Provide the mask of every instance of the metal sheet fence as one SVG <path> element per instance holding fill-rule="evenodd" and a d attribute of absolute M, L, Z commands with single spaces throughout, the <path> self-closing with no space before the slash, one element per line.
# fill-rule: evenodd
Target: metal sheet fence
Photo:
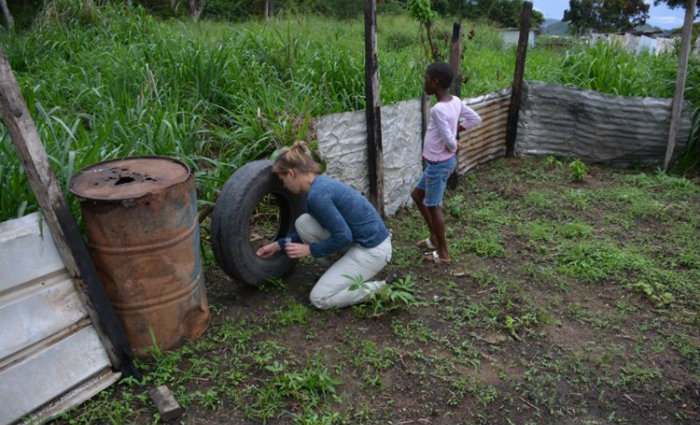
<path fill-rule="evenodd" d="M 515 146 L 515 155 L 551 155 L 559 157 L 576 157 L 586 162 L 601 163 L 623 167 L 635 165 L 661 165 L 664 159 L 670 123 L 671 99 L 631 97 L 617 96 L 552 84 L 528 81 L 524 86 Z M 690 103 L 685 104 L 676 143 L 676 153 L 683 147 L 689 135 L 691 118 Z"/>
<path fill-rule="evenodd" d="M 506 152 L 506 147 L 505 143 L 508 111 L 511 93 L 511 89 L 505 89 L 498 92 L 464 100 L 464 103 L 476 111 L 482 118 L 482 124 L 468 131 L 460 132 L 459 139 L 461 147 L 459 152 L 457 173 L 464 174 L 476 167 L 497 158 L 504 157 Z"/>
<path fill-rule="evenodd" d="M 670 122 L 671 99 L 627 97 L 610 95 L 553 84 L 524 82 L 515 147 L 515 155 L 529 155 L 567 157 L 577 157 L 587 162 L 604 163 L 615 166 L 650 165 L 663 163 Z M 421 174 L 420 103 L 417 99 L 382 107 L 382 131 L 384 143 L 385 201 L 387 214 L 392 215 L 402 206 L 411 204 L 410 191 Z M 327 164 L 329 174 L 352 185 L 362 193 L 366 193 L 368 184 L 365 116 L 363 110 L 339 114 L 328 115 L 314 120 L 321 155 Z M 483 121 L 479 126 L 460 134 L 458 173 L 464 174 L 480 165 L 506 155 L 506 133 L 511 90 L 507 88 L 500 91 L 463 100 L 481 115 Z M 676 143 L 676 153 L 685 145 L 690 129 L 691 115 L 690 106 L 686 103 Z"/>

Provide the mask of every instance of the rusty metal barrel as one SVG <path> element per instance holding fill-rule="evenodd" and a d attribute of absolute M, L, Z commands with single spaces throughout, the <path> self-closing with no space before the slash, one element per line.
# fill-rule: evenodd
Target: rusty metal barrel
<path fill-rule="evenodd" d="M 79 198 L 90 251 L 103 284 L 122 324 L 133 350 L 139 355 L 146 355 L 150 346 L 168 349 L 179 347 L 185 338 L 198 338 L 209 327 L 210 315 L 206 295 L 200 251 L 195 184 L 193 174 L 184 163 L 168 157 L 133 157 L 94 164 L 74 174 L 68 189 Z"/>

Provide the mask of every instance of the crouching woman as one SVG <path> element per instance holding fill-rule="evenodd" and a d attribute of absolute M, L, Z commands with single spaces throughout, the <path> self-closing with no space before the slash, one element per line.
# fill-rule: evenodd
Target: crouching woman
<path fill-rule="evenodd" d="M 292 147 L 285 150 L 275 159 L 272 170 L 290 192 L 305 195 L 307 211 L 295 221 L 295 231 L 286 237 L 261 247 L 256 254 L 262 257 L 269 257 L 283 249 L 289 258 L 297 259 L 311 256 L 318 260 L 347 248 L 346 252 L 325 272 L 312 289 L 309 300 L 319 309 L 340 308 L 364 302 L 374 293 L 382 289 L 385 284 L 383 280 L 369 281 L 387 265 L 391 258 L 392 250 L 390 234 L 382 219 L 369 201 L 349 186 L 332 178 L 321 174 L 321 167 L 309 154 L 306 144 L 298 140 Z"/>

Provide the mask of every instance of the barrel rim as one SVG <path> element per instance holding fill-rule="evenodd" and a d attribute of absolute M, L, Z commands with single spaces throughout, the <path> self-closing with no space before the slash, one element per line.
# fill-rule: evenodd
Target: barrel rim
<path fill-rule="evenodd" d="M 75 173 L 71 177 L 68 187 L 68 190 L 82 201 L 87 200 L 114 202 L 119 202 L 130 199 L 139 199 L 149 195 L 148 191 L 140 195 L 117 198 L 105 196 L 87 196 L 74 188 L 74 181 L 82 175 L 94 168 L 108 164 L 117 162 L 133 160 L 146 160 L 153 159 L 170 161 L 183 167 L 186 170 L 185 177 L 180 181 L 173 182 L 173 186 L 187 182 L 193 175 L 191 168 L 183 161 L 175 157 L 160 155 L 146 155 L 142 156 L 131 156 L 120 158 L 116 158 L 98 162 L 87 166 Z"/>

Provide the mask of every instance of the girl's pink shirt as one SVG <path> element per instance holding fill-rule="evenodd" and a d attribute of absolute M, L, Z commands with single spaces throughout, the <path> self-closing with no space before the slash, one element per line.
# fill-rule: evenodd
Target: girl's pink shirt
<path fill-rule="evenodd" d="M 433 162 L 445 161 L 455 155 L 457 144 L 457 128 L 460 123 L 467 129 L 471 128 L 481 123 L 482 119 L 474 110 L 464 104 L 461 99 L 452 95 L 450 100 L 436 103 L 431 109 L 430 114 L 430 118 L 424 139 L 423 156 L 426 160 Z"/>

